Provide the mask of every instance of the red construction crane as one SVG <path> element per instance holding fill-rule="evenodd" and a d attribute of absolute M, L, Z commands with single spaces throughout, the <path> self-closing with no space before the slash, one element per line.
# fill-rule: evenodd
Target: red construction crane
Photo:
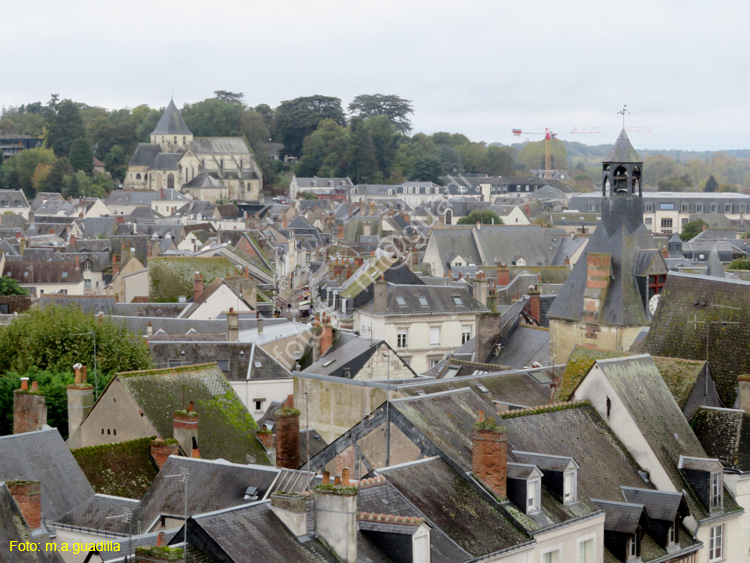
<path fill-rule="evenodd" d="M 553 132 L 548 128 L 546 128 L 544 133 L 522 131 L 521 129 L 512 129 L 513 136 L 530 135 L 544 135 L 545 145 L 545 179 L 551 179 L 551 141 L 557 138 L 557 134 Z"/>

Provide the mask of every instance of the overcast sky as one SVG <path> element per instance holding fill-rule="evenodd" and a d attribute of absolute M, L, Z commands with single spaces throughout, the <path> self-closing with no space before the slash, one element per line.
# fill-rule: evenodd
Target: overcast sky
<path fill-rule="evenodd" d="M 345 107 L 358 93 L 397 94 L 414 102 L 413 130 L 461 132 L 478 141 L 510 143 L 519 141 L 509 133 L 513 127 L 536 133 L 549 126 L 560 138 L 594 144 L 614 142 L 622 123 L 617 111 L 628 104 L 627 126 L 648 127 L 652 133 L 631 133 L 635 147 L 707 150 L 750 148 L 750 75 L 748 71 L 750 4 L 747 0 L 614 1 L 600 0 L 391 1 L 359 2 L 330 0 L 259 2 L 243 0 L 179 1 L 90 1 L 31 0 L 3 4 L 1 44 L 4 55 L 0 70 L 0 105 L 49 100 L 50 94 L 108 108 L 132 107 L 144 103 L 154 107 L 165 107 L 173 90 L 177 106 L 211 97 L 217 89 L 243 92 L 248 105 L 277 103 L 313 93 L 340 97 Z M 601 134 L 570 134 L 575 127 L 600 127 Z"/>

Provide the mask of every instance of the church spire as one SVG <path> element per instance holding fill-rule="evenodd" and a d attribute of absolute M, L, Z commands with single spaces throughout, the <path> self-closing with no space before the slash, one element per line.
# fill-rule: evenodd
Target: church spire
<path fill-rule="evenodd" d="M 603 196 L 627 195 L 631 196 L 636 195 L 636 185 L 638 197 L 642 195 L 641 177 L 642 167 L 642 160 L 631 144 L 624 128 L 623 128 L 614 145 L 612 152 L 603 162 L 602 191 Z"/>

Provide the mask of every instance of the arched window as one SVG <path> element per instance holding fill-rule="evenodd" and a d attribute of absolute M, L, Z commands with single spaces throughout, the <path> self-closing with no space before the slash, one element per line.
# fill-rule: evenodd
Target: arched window
<path fill-rule="evenodd" d="M 136 175 L 136 180 L 141 180 L 141 175 L 142 174 L 138 173 Z"/>
<path fill-rule="evenodd" d="M 167 187 L 170 189 L 174 189 L 174 176 L 171 172 L 167 177 Z"/>

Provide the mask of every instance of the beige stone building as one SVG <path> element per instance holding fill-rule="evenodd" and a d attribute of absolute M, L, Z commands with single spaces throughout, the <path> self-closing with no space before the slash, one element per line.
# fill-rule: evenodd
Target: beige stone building
<path fill-rule="evenodd" d="M 216 195 L 213 200 L 223 196 L 233 200 L 259 201 L 261 196 L 262 174 L 244 137 L 194 137 L 172 99 L 151 135 L 150 143 L 140 143 L 131 158 L 125 180 L 126 187 L 133 189 L 159 190 L 163 188 L 173 188 L 182 191 L 210 187 Z"/>

